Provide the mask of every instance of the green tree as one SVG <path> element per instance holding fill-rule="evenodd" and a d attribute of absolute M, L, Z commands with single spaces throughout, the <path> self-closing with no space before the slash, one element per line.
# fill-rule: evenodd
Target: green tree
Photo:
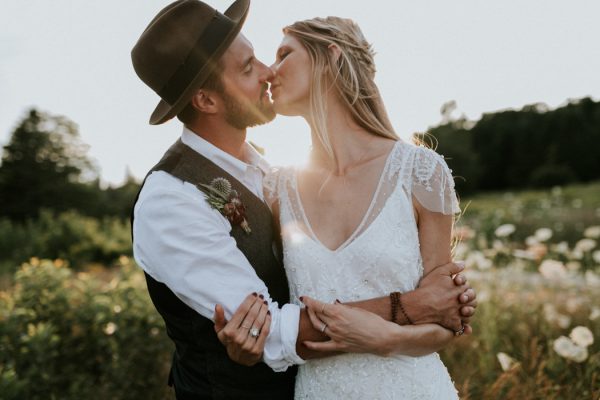
<path fill-rule="evenodd" d="M 45 208 L 58 211 L 89 208 L 99 188 L 89 184 L 98 175 L 95 167 L 86 154 L 87 146 L 80 139 L 77 125 L 65 117 L 51 115 L 31 108 L 15 129 L 8 144 L 4 146 L 0 168 L 0 196 L 2 203 L 0 215 L 18 221 L 38 216 L 40 210 Z"/>

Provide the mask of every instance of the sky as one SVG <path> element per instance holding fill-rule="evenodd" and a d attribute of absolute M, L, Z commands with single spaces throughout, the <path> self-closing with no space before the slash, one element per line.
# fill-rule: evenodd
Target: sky
<path fill-rule="evenodd" d="M 256 56 L 268 65 L 273 62 L 276 49 L 282 37 L 281 28 L 295 21 L 318 16 L 333 15 L 355 19 L 376 51 L 377 82 L 396 131 L 404 138 L 415 132 L 422 132 L 441 122 L 440 107 L 452 99 L 459 105 L 453 114 L 476 120 L 484 113 L 541 102 L 555 108 L 572 99 L 589 96 L 600 101 L 600 2 L 589 0 L 462 0 L 458 1 L 436 0 L 417 1 L 395 0 L 253 0 L 248 18 L 242 31 L 253 44 Z M 98 1 L 52 0 L 0 0 L 0 146 L 7 143 L 13 130 L 29 108 L 34 107 L 51 114 L 66 116 L 78 124 L 81 139 L 90 146 L 88 154 L 99 165 L 103 181 L 108 184 L 121 184 L 128 170 L 139 179 L 158 161 L 163 153 L 181 134 L 181 124 L 175 119 L 161 126 L 150 126 L 147 119 L 160 99 L 134 74 L 130 57 L 131 48 L 154 15 L 170 1 L 156 0 L 106 0 Z M 279 117 L 269 125 L 250 129 L 248 138 L 266 149 L 266 157 L 274 166 L 301 163 L 311 146 L 308 128 L 301 118 Z M 223 12 L 232 1 L 208 0 L 208 4 Z"/>

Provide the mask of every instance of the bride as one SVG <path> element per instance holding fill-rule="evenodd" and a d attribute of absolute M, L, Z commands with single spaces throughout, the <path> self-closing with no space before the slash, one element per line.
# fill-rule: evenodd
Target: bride
<path fill-rule="evenodd" d="M 398 138 L 389 121 L 374 80 L 375 68 L 372 49 L 355 23 L 347 19 L 329 17 L 300 21 L 286 27 L 272 70 L 271 92 L 275 109 L 278 114 L 303 117 L 311 128 L 312 150 L 307 164 L 299 168 L 283 168 L 276 170 L 265 179 L 266 194 L 281 225 L 284 259 L 292 302 L 306 305 L 313 326 L 330 337 L 328 342 L 304 342 L 305 346 L 325 358 L 311 359 L 299 367 L 295 393 L 296 399 L 457 399 L 457 394 L 447 371 L 436 352 L 450 342 L 456 333 L 434 324 L 400 326 L 343 303 L 393 294 L 393 320 L 410 320 L 402 306 L 401 293 L 414 290 L 422 277 L 439 265 L 449 262 L 453 216 L 459 209 L 451 173 L 442 157 L 428 148 L 407 143 Z M 372 351 L 366 350 L 360 335 L 373 337 Z"/>

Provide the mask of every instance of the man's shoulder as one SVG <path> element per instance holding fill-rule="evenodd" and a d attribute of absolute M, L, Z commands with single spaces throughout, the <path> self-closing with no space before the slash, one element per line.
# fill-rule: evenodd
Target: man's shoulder
<path fill-rule="evenodd" d="M 140 193 L 138 203 L 147 201 L 153 198 L 162 197 L 168 194 L 180 197 L 189 197 L 194 199 L 201 195 L 200 191 L 192 185 L 164 171 L 153 171 L 146 179 Z"/>

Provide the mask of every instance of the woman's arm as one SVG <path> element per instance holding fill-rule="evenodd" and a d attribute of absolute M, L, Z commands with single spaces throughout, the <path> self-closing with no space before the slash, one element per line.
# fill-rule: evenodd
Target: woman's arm
<path fill-rule="evenodd" d="M 335 353 L 339 352 L 370 353 L 382 356 L 389 356 L 395 354 L 402 354 L 412 356 L 422 356 L 442 349 L 452 341 L 455 333 L 436 324 L 429 324 L 402 326 L 385 320 L 377 315 L 362 309 L 339 303 L 335 304 L 324 303 L 305 296 L 302 300 L 306 306 L 311 321 L 315 330 L 322 330 L 331 340 L 325 342 L 309 341 L 303 342 L 304 346 L 315 352 Z"/>
<path fill-rule="evenodd" d="M 429 324 L 402 326 L 389 322 L 378 316 L 357 308 L 340 304 L 326 304 L 306 297 L 302 300 L 307 306 L 309 315 L 315 329 L 323 329 L 327 325 L 324 331 L 332 340 L 327 342 L 316 342 L 308 341 L 304 343 L 306 347 L 314 351 L 368 352 L 385 356 L 392 354 L 403 354 L 413 356 L 420 356 L 441 350 L 451 342 L 455 336 L 454 332 L 435 324 Z M 449 262 L 451 258 L 451 234 L 454 216 L 428 210 L 414 198 L 413 203 L 419 234 L 420 248 L 425 276 L 438 266 Z"/>

